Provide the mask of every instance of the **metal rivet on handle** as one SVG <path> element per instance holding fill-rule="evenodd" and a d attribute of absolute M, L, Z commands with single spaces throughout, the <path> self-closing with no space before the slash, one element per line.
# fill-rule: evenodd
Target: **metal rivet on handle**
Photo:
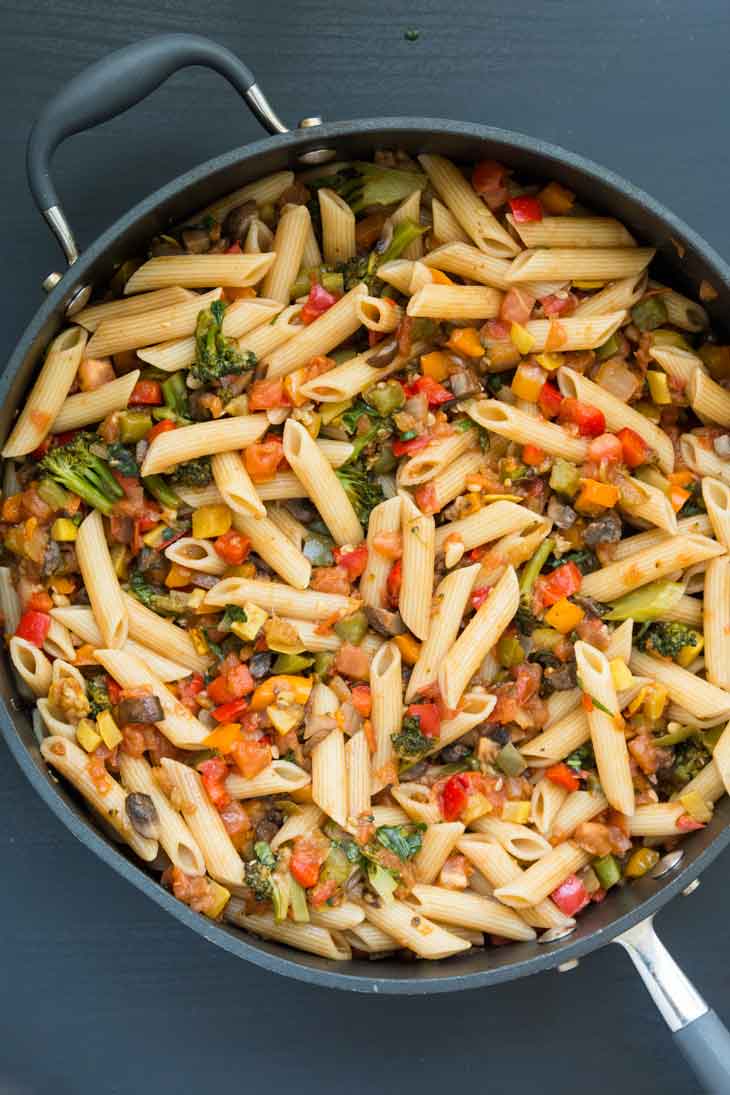
<path fill-rule="evenodd" d="M 700 879 L 696 879 L 688 885 L 682 892 L 682 896 L 689 896 L 693 893 L 698 889 L 700 885 Z"/>
<path fill-rule="evenodd" d="M 308 165 L 317 165 L 329 162 L 336 158 L 337 153 L 335 149 L 321 147 L 323 148 L 315 148 L 301 154 L 298 157 L 299 162 Z M 323 119 L 319 116 L 310 116 L 299 121 L 298 126 L 299 130 L 306 129 L 313 129 L 323 124 Z"/>
<path fill-rule="evenodd" d="M 659 879 L 663 877 L 678 866 L 683 858 L 684 854 L 684 849 L 677 849 L 668 853 L 661 858 L 654 869 L 651 873 L 650 877 L 654 879 Z"/>
<path fill-rule="evenodd" d="M 62 276 L 59 272 L 52 272 L 43 280 L 42 287 L 46 293 L 50 293 L 58 284 L 61 280 Z"/>
<path fill-rule="evenodd" d="M 570 972 L 579 966 L 579 959 L 573 959 L 560 964 L 557 967 L 557 971 L 560 973 Z"/>
<path fill-rule="evenodd" d="M 569 925 L 563 928 L 558 927 L 547 930 L 539 937 L 538 942 L 544 944 L 557 942 L 571 935 L 575 930 L 575 925 Z"/>
<path fill-rule="evenodd" d="M 303 119 L 298 122 L 298 128 L 301 129 L 312 128 L 323 124 L 323 120 L 321 116 L 311 116 Z"/>

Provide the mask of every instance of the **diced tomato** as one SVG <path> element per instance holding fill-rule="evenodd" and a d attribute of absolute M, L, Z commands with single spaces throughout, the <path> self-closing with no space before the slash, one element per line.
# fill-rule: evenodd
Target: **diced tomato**
<path fill-rule="evenodd" d="M 601 461 L 612 462 L 620 462 L 623 457 L 623 450 L 622 443 L 618 437 L 610 433 L 604 433 L 590 441 L 588 449 L 588 456 L 590 460 L 600 464 Z"/>
<path fill-rule="evenodd" d="M 192 711 L 196 711 L 198 707 L 196 700 L 197 695 L 204 689 L 204 680 L 201 674 L 194 673 L 188 677 L 177 683 L 177 694 L 180 701 L 182 703 Z"/>
<path fill-rule="evenodd" d="M 53 601 L 50 595 L 44 590 L 40 590 L 32 593 L 28 598 L 25 606 L 27 610 L 32 610 L 42 613 L 49 613 L 53 606 Z"/>
<path fill-rule="evenodd" d="M 351 701 L 356 710 L 363 718 L 367 718 L 371 714 L 372 700 L 370 686 L 366 684 L 356 684 L 351 691 Z"/>
<path fill-rule="evenodd" d="M 247 709 L 248 704 L 247 700 L 243 698 L 242 698 L 225 703 L 215 708 L 211 712 L 212 716 L 217 722 L 222 723 L 232 722 Z"/>
<path fill-rule="evenodd" d="M 421 393 L 426 395 L 429 407 L 439 406 L 444 403 L 451 401 L 454 397 L 452 393 L 436 380 L 429 376 L 420 376 L 411 384 L 405 386 L 404 390 L 408 398 Z"/>
<path fill-rule="evenodd" d="M 242 564 L 250 550 L 250 540 L 242 534 L 234 530 L 230 530 L 215 540 L 213 545 L 216 552 L 228 565 L 234 566 Z"/>
<path fill-rule="evenodd" d="M 475 191 L 482 196 L 488 193 L 501 189 L 504 185 L 507 170 L 505 166 L 494 160 L 484 160 L 477 163 L 472 171 L 471 182 Z"/>
<path fill-rule="evenodd" d="M 704 824 L 694 819 L 688 814 L 683 814 L 678 819 L 676 823 L 676 828 L 681 831 L 686 832 L 695 831 L 705 828 Z"/>
<path fill-rule="evenodd" d="M 272 755 L 269 743 L 263 739 L 256 740 L 244 739 L 234 743 L 231 747 L 230 754 L 242 775 L 247 779 L 252 779 L 267 767 L 271 763 Z"/>
<path fill-rule="evenodd" d="M 347 571 L 348 577 L 351 582 L 357 579 L 364 572 L 368 559 L 368 548 L 365 543 L 350 551 L 344 553 L 342 549 L 336 548 L 333 553 L 336 563 Z"/>
<path fill-rule="evenodd" d="M 441 507 L 436 488 L 431 480 L 418 486 L 414 493 L 414 499 L 418 507 L 423 514 L 430 515 L 439 512 Z"/>
<path fill-rule="evenodd" d="M 406 716 L 419 719 L 419 727 L 421 731 L 425 736 L 434 738 L 438 737 L 441 724 L 441 720 L 438 705 L 434 703 L 420 703 L 416 704 L 411 704 L 407 707 Z"/>
<path fill-rule="evenodd" d="M 227 705 L 253 691 L 255 686 L 254 680 L 247 666 L 242 663 L 238 663 L 215 678 L 207 687 L 207 693 L 209 698 L 218 705 Z"/>
<path fill-rule="evenodd" d="M 397 604 L 398 602 L 402 580 L 402 562 L 399 558 L 390 569 L 386 583 L 388 596 L 391 604 Z"/>
<path fill-rule="evenodd" d="M 334 668 L 336 672 L 356 680 L 367 680 L 370 672 L 370 664 L 367 652 L 360 647 L 345 641 L 337 651 L 334 663 Z"/>
<path fill-rule="evenodd" d="M 21 617 L 16 630 L 15 635 L 40 648 L 46 640 L 51 624 L 51 618 L 49 613 L 28 609 Z"/>
<path fill-rule="evenodd" d="M 537 222 L 542 220 L 543 215 L 541 202 L 538 198 L 524 195 L 509 200 L 510 209 L 516 223 L 520 224 L 525 223 Z"/>
<path fill-rule="evenodd" d="M 477 610 L 486 602 L 491 592 L 492 586 L 479 586 L 473 590 L 470 599 L 471 604 L 474 609 Z"/>
<path fill-rule="evenodd" d="M 385 531 L 375 534 L 372 540 L 373 549 L 380 555 L 393 561 L 402 557 L 402 535 L 400 531 Z"/>
<path fill-rule="evenodd" d="M 312 284 L 307 300 L 300 313 L 301 322 L 305 325 L 309 325 L 317 319 L 336 303 L 338 298 L 326 290 L 317 282 Z"/>
<path fill-rule="evenodd" d="M 312 906 L 317 907 L 322 905 L 332 898 L 337 891 L 337 884 L 333 879 L 329 879 L 321 883 L 318 883 L 315 887 L 311 889 L 308 895 L 308 900 Z"/>
<path fill-rule="evenodd" d="M 511 287 L 504 296 L 500 309 L 500 319 L 508 324 L 516 323 L 523 325 L 529 320 L 535 301 L 535 296 L 525 289 L 518 287 Z"/>
<path fill-rule="evenodd" d="M 570 792 L 577 790 L 580 785 L 580 780 L 576 773 L 565 763 L 560 762 L 551 766 L 546 770 L 545 775 L 550 781 Z"/>
<path fill-rule="evenodd" d="M 249 390 L 248 407 L 250 412 L 271 409 L 284 406 L 290 406 L 291 402 L 284 388 L 284 381 L 281 377 L 276 379 L 264 379 L 255 381 Z"/>
<path fill-rule="evenodd" d="M 225 253 L 230 254 L 237 254 L 242 253 L 242 249 L 239 241 L 236 241 L 226 249 Z"/>
<path fill-rule="evenodd" d="M 170 419 L 163 419 L 152 427 L 145 436 L 145 440 L 150 443 L 159 435 L 174 429 L 176 428 L 176 423 Z"/>
<path fill-rule="evenodd" d="M 272 479 L 284 458 L 282 439 L 276 435 L 269 435 L 261 441 L 248 446 L 244 453 L 244 460 L 248 473 L 254 481 L 260 482 Z"/>
<path fill-rule="evenodd" d="M 405 455 L 409 455 L 426 447 L 432 439 L 427 435 L 422 435 L 406 441 L 399 440 L 392 443 L 392 452 L 395 457 L 399 457 Z"/>
<path fill-rule="evenodd" d="M 310 588 L 318 592 L 342 594 L 347 597 L 351 591 L 351 584 L 346 569 L 340 565 L 332 567 L 318 567 L 313 570 L 310 584 Z"/>
<path fill-rule="evenodd" d="M 550 895 L 551 899 L 566 916 L 573 917 L 590 903 L 590 897 L 583 883 L 575 874 L 570 874 Z"/>
<path fill-rule="evenodd" d="M 469 773 L 457 773 L 448 779 L 441 792 L 441 810 L 445 821 L 456 821 L 467 806 L 471 786 L 468 777 Z"/>
<path fill-rule="evenodd" d="M 624 463 L 631 469 L 635 468 L 646 462 L 649 458 L 651 451 L 649 447 L 641 436 L 629 427 L 625 427 L 616 433 L 622 447 Z"/>
<path fill-rule="evenodd" d="M 106 674 L 105 682 L 110 701 L 113 706 L 117 705 L 121 697 L 122 689 L 121 687 L 110 675 Z"/>
<path fill-rule="evenodd" d="M 530 443 L 523 445 L 522 456 L 522 462 L 528 466 L 539 466 L 545 460 L 546 454 L 544 450 L 538 446 Z"/>
<path fill-rule="evenodd" d="M 597 437 L 605 432 L 605 417 L 601 410 L 589 404 L 574 398 L 564 398 L 561 404 L 559 414 L 561 421 L 577 425 L 580 435 L 590 437 Z"/>
<path fill-rule="evenodd" d="M 219 811 L 221 819 L 228 834 L 232 837 L 240 833 L 246 833 L 251 827 L 251 823 L 247 813 L 243 805 L 239 801 L 232 800 Z"/>
<path fill-rule="evenodd" d="M 142 405 L 161 405 L 163 402 L 162 390 L 159 382 L 152 380 L 140 380 L 134 387 L 128 401 L 129 406 Z"/>
<path fill-rule="evenodd" d="M 538 397 L 538 404 L 542 414 L 547 418 L 553 418 L 559 413 L 563 399 L 559 389 L 549 382 L 545 382 L 540 390 Z"/>
<path fill-rule="evenodd" d="M 540 303 L 546 316 L 550 317 L 570 315 L 575 309 L 577 305 L 577 299 L 573 294 L 560 295 L 552 294 L 540 299 Z"/>
<path fill-rule="evenodd" d="M 313 834 L 308 836 L 300 836 L 294 842 L 290 868 L 291 874 L 299 884 L 305 888 L 309 888 L 317 884 L 321 866 L 329 854 L 330 843 L 320 835 Z"/>
<path fill-rule="evenodd" d="M 511 324 L 507 323 L 500 319 L 488 320 L 486 324 L 486 335 L 488 340 L 495 341 L 503 341 L 509 339 L 511 330 Z"/>
<path fill-rule="evenodd" d="M 201 763 L 197 769 L 200 775 L 205 789 L 213 805 L 219 810 L 228 805 L 231 799 L 225 788 L 225 780 L 228 774 L 228 766 L 221 757 L 213 757 Z"/>
<path fill-rule="evenodd" d="M 548 607 L 565 597 L 569 597 L 579 591 L 582 581 L 582 575 L 576 564 L 571 561 L 558 567 L 548 575 L 539 577 L 535 586 L 535 591 L 543 606 Z"/>

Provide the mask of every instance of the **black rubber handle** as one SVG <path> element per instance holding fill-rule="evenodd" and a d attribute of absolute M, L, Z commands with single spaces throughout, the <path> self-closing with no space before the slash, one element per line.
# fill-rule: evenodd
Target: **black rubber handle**
<path fill-rule="evenodd" d="M 674 1038 L 702 1086 L 700 1090 L 708 1095 L 726 1095 L 730 1088 L 730 1033 L 713 1010 L 709 1011 L 673 1034 Z"/>
<path fill-rule="evenodd" d="M 194 65 L 209 67 L 222 75 L 243 97 L 256 82 L 249 68 L 224 46 L 202 36 L 185 34 L 167 34 L 149 38 L 120 49 L 80 72 L 47 106 L 32 130 L 27 147 L 27 173 L 33 197 L 42 213 L 60 204 L 50 173 L 51 158 L 58 145 L 68 137 L 110 119 L 139 102 L 179 69 Z"/>

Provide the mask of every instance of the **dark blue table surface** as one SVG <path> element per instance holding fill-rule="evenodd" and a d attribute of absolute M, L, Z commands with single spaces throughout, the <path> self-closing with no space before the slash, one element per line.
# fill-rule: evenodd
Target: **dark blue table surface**
<path fill-rule="evenodd" d="M 26 784 L 4 746 L 0 744 L 0 840 L 2 956 L 0 982 L 0 1095 L 78 1095 L 239 1091 L 386 1093 L 416 1089 L 426 1095 L 456 1090 L 573 1093 L 613 1091 L 685 1095 L 697 1089 L 623 953 L 610 946 L 565 975 L 551 973 L 491 990 L 423 999 L 358 997 L 311 988 L 270 975 L 221 953 L 173 921 L 73 841 Z M 722 0 L 614 0 L 486 2 L 415 0 L 412 4 L 228 0 L 204 5 L 187 0 L 93 2 L 89 0 L 3 0 L 0 4 L 0 201 L 2 348 L 7 355 L 41 298 L 40 282 L 60 261 L 54 244 L 32 208 L 23 176 L 24 142 L 31 122 L 54 91 L 81 67 L 136 37 L 171 29 L 208 33 L 245 57 L 280 114 L 291 122 L 317 112 L 329 119 L 395 114 L 461 118 L 521 130 L 581 152 L 627 176 L 676 211 L 730 259 L 730 151 L 726 102 L 730 9 Z M 82 245 L 149 191 L 205 158 L 261 135 L 256 124 L 225 85 L 211 73 L 193 70 L 178 75 L 129 114 L 67 143 L 56 157 L 56 175 L 65 205 Z M 659 929 L 688 973 L 728 1021 L 727 853 L 710 868 L 694 896 L 677 900 L 659 918 Z M 403 36 L 410 26 L 421 32 L 413 43 Z"/>

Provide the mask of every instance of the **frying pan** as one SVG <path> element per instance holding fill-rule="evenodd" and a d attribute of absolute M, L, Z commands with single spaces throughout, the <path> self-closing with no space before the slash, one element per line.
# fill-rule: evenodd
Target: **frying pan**
<path fill-rule="evenodd" d="M 614 174 L 575 154 L 520 134 L 489 127 L 430 118 L 388 118 L 325 124 L 318 118 L 305 119 L 290 132 L 270 106 L 249 69 L 227 49 L 203 37 L 175 33 L 151 38 L 120 50 L 77 75 L 47 107 L 32 131 L 27 152 L 28 181 L 35 200 L 69 262 L 66 274 L 52 273 L 42 283 L 48 294 L 25 331 L 0 380 L 0 431 L 5 434 L 48 342 L 89 297 L 92 286 L 106 283 L 119 262 L 143 250 L 149 238 L 245 183 L 274 171 L 340 159 L 367 158 L 378 147 L 400 147 L 412 154 L 433 150 L 463 163 L 493 157 L 526 175 L 559 180 L 595 210 L 621 219 L 637 237 L 657 248 L 657 263 L 664 278 L 696 297 L 702 279 L 714 286 L 719 296 L 707 306 L 719 328 L 730 309 L 730 268 L 706 242 L 652 198 Z M 730 1035 L 657 938 L 652 925 L 653 915 L 676 894 L 692 892 L 699 874 L 730 842 L 730 797 L 722 799 L 710 823 L 661 860 L 654 873 L 612 893 L 604 903 L 590 906 L 570 934 L 545 933 L 540 941 L 502 946 L 435 963 L 391 959 L 334 964 L 211 922 L 174 899 L 155 878 L 96 828 L 71 791 L 57 782 L 42 762 L 26 703 L 18 697 L 7 664 L 0 664 L 0 727 L 14 757 L 38 793 L 72 833 L 111 867 L 178 919 L 211 942 L 266 969 L 318 985 L 367 993 L 420 994 L 477 988 L 553 968 L 569 969 L 584 955 L 612 941 L 626 948 L 705 1092 L 730 1091 Z M 216 70 L 230 82 L 272 136 L 222 155 L 179 177 L 131 209 L 80 255 L 49 174 L 52 154 L 60 142 L 133 106 L 180 68 L 199 64 Z"/>

